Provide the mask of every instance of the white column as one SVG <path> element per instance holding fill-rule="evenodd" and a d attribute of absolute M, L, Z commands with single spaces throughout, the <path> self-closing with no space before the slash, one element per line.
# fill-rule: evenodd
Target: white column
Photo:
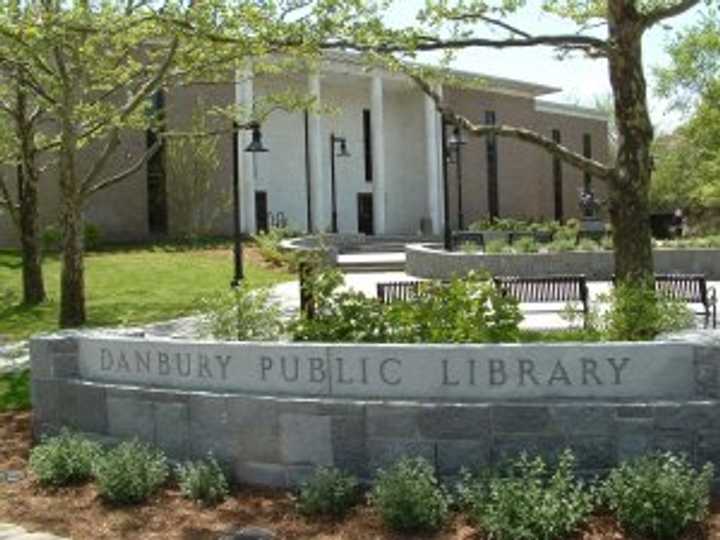
<path fill-rule="evenodd" d="M 384 110 L 383 89 L 383 79 L 377 75 L 373 75 L 371 83 L 371 130 L 373 173 L 373 211 L 374 231 L 377 236 L 386 233 L 386 180 Z"/>
<path fill-rule="evenodd" d="M 255 155 L 246 153 L 245 149 L 250 143 L 252 139 L 251 131 L 243 130 L 238 138 L 238 165 L 240 173 L 240 199 L 241 227 L 242 231 L 253 235 L 256 231 L 255 198 L 255 182 L 256 176 Z M 243 111 L 246 120 L 251 120 L 254 101 L 254 77 L 250 69 L 236 72 L 235 93 L 236 106 Z"/>
<path fill-rule="evenodd" d="M 442 230 L 442 206 L 440 202 L 440 197 L 442 185 L 441 158 L 441 147 L 442 143 L 440 133 L 440 116 L 436 108 L 434 100 L 426 95 L 424 101 L 425 111 L 426 159 L 427 181 L 427 215 L 432 223 L 432 232 L 439 235 Z"/>
<path fill-rule="evenodd" d="M 322 133 L 322 118 L 317 112 L 309 111 L 309 119 L 308 140 L 310 156 L 309 162 L 310 168 L 312 213 L 314 232 L 325 232 L 331 223 L 325 195 L 328 182 L 324 173 L 323 164 L 323 150 L 324 139 Z M 308 92 L 315 100 L 316 108 L 320 106 L 321 100 L 321 85 L 320 76 L 316 73 L 311 73 L 308 78 Z"/>

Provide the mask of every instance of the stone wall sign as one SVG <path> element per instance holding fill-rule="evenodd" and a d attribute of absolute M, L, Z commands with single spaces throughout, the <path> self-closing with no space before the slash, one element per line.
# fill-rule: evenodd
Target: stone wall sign
<path fill-rule="evenodd" d="M 341 345 L 229 343 L 107 338 L 80 338 L 79 343 L 78 365 L 81 378 L 90 381 L 203 391 L 224 391 L 250 394 L 319 397 L 484 401 L 513 399 L 562 398 L 691 398 L 696 387 L 694 347 L 690 344 L 676 343 L 522 345 Z"/>

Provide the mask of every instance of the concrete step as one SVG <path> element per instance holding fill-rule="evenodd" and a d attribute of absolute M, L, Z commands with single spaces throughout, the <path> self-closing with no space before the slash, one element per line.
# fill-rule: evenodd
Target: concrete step
<path fill-rule="evenodd" d="M 404 271 L 406 258 L 404 253 L 393 253 L 374 252 L 370 253 L 359 253 L 339 255 L 338 265 L 341 270 L 345 272 L 391 272 Z"/>

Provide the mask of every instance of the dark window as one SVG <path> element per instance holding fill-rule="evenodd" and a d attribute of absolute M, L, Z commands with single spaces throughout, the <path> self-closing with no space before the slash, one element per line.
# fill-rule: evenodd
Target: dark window
<path fill-rule="evenodd" d="M 358 229 L 360 233 L 367 235 L 374 235 L 373 209 L 373 197 L 372 193 L 358 193 Z"/>
<path fill-rule="evenodd" d="M 588 158 L 592 158 L 592 142 L 591 135 L 587 133 L 583 135 L 583 153 L 584 157 Z M 587 192 L 591 189 L 592 179 L 592 175 L 588 173 L 585 173 L 584 178 L 584 187 Z"/>
<path fill-rule="evenodd" d="M 256 228 L 258 232 L 263 232 L 267 233 L 269 228 L 268 199 L 267 192 L 263 191 L 256 191 L 255 196 Z"/>
<path fill-rule="evenodd" d="M 563 176 L 562 161 L 557 157 L 553 157 L 553 182 L 554 204 L 554 216 L 557 221 L 561 221 L 564 219 L 563 210 Z M 554 142 L 559 144 L 562 142 L 560 130 L 554 129 L 552 132 L 552 138 Z"/>
<path fill-rule="evenodd" d="M 364 151 L 365 173 L 365 180 L 368 182 L 372 182 L 373 178 L 373 164 L 372 145 L 371 122 L 371 111 L 366 108 L 363 112 L 363 129 Z"/>
<path fill-rule="evenodd" d="M 161 146 L 147 162 L 147 186 L 148 208 L 148 226 L 150 234 L 167 234 L 168 226 L 167 184 L 165 162 L 165 147 Z M 155 120 L 153 128 L 146 131 L 146 146 L 148 150 L 157 144 L 160 134 L 164 128 L 164 120 L 165 98 L 164 92 L 160 89 L 152 98 L 150 107 L 152 115 Z"/>
<path fill-rule="evenodd" d="M 498 156 L 497 141 L 495 135 L 489 135 L 486 139 L 487 169 L 488 185 L 488 206 L 491 219 L 499 217 L 499 202 L 498 179 Z M 485 116 L 485 125 L 494 125 L 496 122 L 496 116 L 494 111 L 486 111 Z"/>

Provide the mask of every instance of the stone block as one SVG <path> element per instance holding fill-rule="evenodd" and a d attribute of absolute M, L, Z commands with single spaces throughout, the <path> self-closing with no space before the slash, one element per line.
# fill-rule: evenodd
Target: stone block
<path fill-rule="evenodd" d="M 716 407 L 706 403 L 697 403 L 693 404 L 684 403 L 680 404 L 663 404 L 654 407 L 654 424 L 657 430 L 672 430 L 695 431 L 701 429 L 707 429 L 712 426 L 720 412 Z"/>
<path fill-rule="evenodd" d="M 84 432 L 107 433 L 108 425 L 106 389 L 102 386 L 77 381 L 71 382 L 59 381 L 58 386 L 59 396 L 58 400 L 62 423 L 67 426 Z"/>
<path fill-rule="evenodd" d="M 551 434 L 519 435 L 504 434 L 496 436 L 493 447 L 491 456 L 493 465 L 501 466 L 509 461 L 517 459 L 520 455 L 525 454 L 529 457 L 541 457 L 547 461 L 552 462 L 556 461 L 559 456 L 568 446 L 567 442 L 562 436 Z"/>
<path fill-rule="evenodd" d="M 189 421 L 188 406 L 183 403 L 154 403 L 155 415 L 155 433 L 156 445 L 165 451 L 170 457 L 178 459 L 187 459 L 189 456 L 190 445 L 189 436 Z"/>
<path fill-rule="evenodd" d="M 473 471 L 485 468 L 490 465 L 491 449 L 489 441 L 466 440 L 442 440 L 437 442 L 437 465 L 438 473 L 443 476 L 453 476 L 458 474 L 463 468 Z"/>
<path fill-rule="evenodd" d="M 77 354 L 57 353 L 53 358 L 53 376 L 56 378 L 76 378 L 80 376 Z"/>
<path fill-rule="evenodd" d="M 31 369 L 33 380 L 42 379 L 47 379 L 52 377 L 53 357 L 49 350 L 49 343 L 47 339 L 41 338 L 34 338 L 30 340 L 29 348 L 30 352 Z"/>
<path fill-rule="evenodd" d="M 279 418 L 277 401 L 271 399 L 236 397 L 227 397 L 226 405 L 228 414 L 229 428 L 234 437 L 233 451 L 235 460 L 251 462 L 264 462 L 281 463 Z"/>
<path fill-rule="evenodd" d="M 642 404 L 644 405 L 621 405 L 616 407 L 616 414 L 618 419 L 649 419 L 653 418 L 653 406 Z"/>
<path fill-rule="evenodd" d="M 552 422 L 549 406 L 524 406 L 500 405 L 492 408 L 491 414 L 494 431 L 497 433 L 533 433 L 546 432 L 552 427 Z"/>
<path fill-rule="evenodd" d="M 48 340 L 48 352 L 55 354 L 67 354 L 76 355 L 79 350 L 79 344 L 77 338 L 73 337 L 64 337 L 62 338 L 52 338 Z"/>
<path fill-rule="evenodd" d="M 464 440 L 477 439 L 482 440 L 491 438 L 490 413 L 488 406 L 465 405 L 437 405 L 423 407 L 419 409 L 418 425 L 421 438 L 426 439 L 455 439 Z"/>
<path fill-rule="evenodd" d="M 398 405 L 390 403 L 382 403 L 380 404 L 370 404 L 367 406 L 366 421 L 368 437 L 411 438 L 418 437 L 418 429 L 419 407 L 407 405 Z"/>
<path fill-rule="evenodd" d="M 694 349 L 694 368 L 695 390 L 695 397 L 702 399 L 717 399 L 720 395 L 720 351 L 717 347 L 703 346 L 696 346 Z"/>
<path fill-rule="evenodd" d="M 617 439 L 617 458 L 618 462 L 635 459 L 645 455 L 653 450 L 653 438 L 651 434 L 647 432 L 636 432 L 629 430 L 618 434 Z"/>
<path fill-rule="evenodd" d="M 720 469 L 720 433 L 713 431 L 711 432 L 700 432 L 697 440 L 696 453 L 695 459 L 698 466 L 702 466 L 706 463 L 712 463 L 716 468 L 715 475 L 718 476 L 718 472 Z"/>
<path fill-rule="evenodd" d="M 367 477 L 369 473 L 368 468 L 368 457 L 367 453 L 365 423 L 352 416 L 333 416 L 331 420 L 332 448 L 334 465 L 340 469 L 350 472 L 362 478 Z"/>
<path fill-rule="evenodd" d="M 313 476 L 317 470 L 317 466 L 307 465 L 289 465 L 287 468 L 287 484 L 291 487 L 298 487 L 309 481 Z"/>
<path fill-rule="evenodd" d="M 189 424 L 190 454 L 196 458 L 203 458 L 210 452 L 219 460 L 223 462 L 231 462 L 234 452 L 234 448 L 237 438 L 237 434 L 232 432 L 230 420 L 227 410 L 225 397 L 208 394 L 199 393 L 190 397 L 188 402 L 189 410 Z"/>
<path fill-rule="evenodd" d="M 580 433 L 587 434 L 607 434 L 612 431 L 614 423 L 614 408 L 610 406 L 606 406 L 577 404 L 561 404 L 552 407 L 551 412 L 552 416 L 560 431 L 566 435 L 576 434 Z"/>
<path fill-rule="evenodd" d="M 233 470 L 234 479 L 238 482 L 251 485 L 275 487 L 283 488 L 288 486 L 287 471 L 286 466 L 274 463 L 252 462 L 235 462 Z"/>
<path fill-rule="evenodd" d="M 61 419 L 60 410 L 60 400 L 59 396 L 60 388 L 60 382 L 53 380 L 46 380 L 36 379 L 33 372 L 31 391 L 31 400 L 33 408 L 33 418 L 34 422 L 58 423 Z"/>
<path fill-rule="evenodd" d="M 131 397 L 116 397 L 116 395 L 109 395 L 107 400 L 109 435 L 129 439 L 136 437 L 149 444 L 155 444 L 155 422 L 152 402 Z"/>
<path fill-rule="evenodd" d="M 319 416 L 299 414 L 281 414 L 280 418 L 281 444 L 283 462 L 289 465 L 300 465 L 327 466 L 333 465 L 333 447 L 331 431 L 331 418 L 327 416 Z"/>
<path fill-rule="evenodd" d="M 402 439 L 368 439 L 367 444 L 369 461 L 368 462 L 369 472 L 371 477 L 375 475 L 378 469 L 386 469 L 393 465 L 402 458 L 414 458 L 418 457 L 423 458 L 433 465 L 436 466 L 436 446 L 434 442 Z"/>
<path fill-rule="evenodd" d="M 686 456 L 692 461 L 694 461 L 695 455 L 695 438 L 692 434 L 684 432 L 670 432 L 664 431 L 656 434 L 653 443 L 654 449 L 663 452 L 671 452 L 675 454 L 681 454 Z"/>
<path fill-rule="evenodd" d="M 610 436 L 578 436 L 571 438 L 568 443 L 568 447 L 573 453 L 577 461 L 577 469 L 586 471 L 595 470 L 605 470 L 611 468 L 616 465 L 616 449 L 614 441 Z"/>

